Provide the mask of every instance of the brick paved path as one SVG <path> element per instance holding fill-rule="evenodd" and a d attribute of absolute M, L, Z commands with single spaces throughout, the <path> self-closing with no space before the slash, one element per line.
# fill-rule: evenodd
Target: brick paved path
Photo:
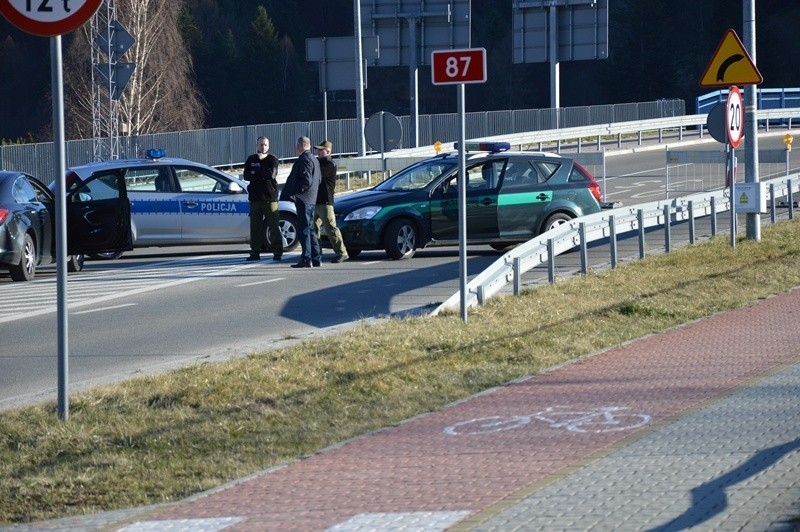
<path fill-rule="evenodd" d="M 225 489 L 168 508 L 131 526 L 127 530 L 200 528 L 230 525 L 226 530 L 350 530 L 381 529 L 441 530 L 466 518 L 475 525 L 519 501 L 576 472 L 584 471 L 588 463 L 622 449 L 643 437 L 658 438 L 659 431 L 740 391 L 756 387 L 772 369 L 800 365 L 800 289 L 739 309 L 655 335 L 475 397 L 443 410 L 359 439 Z M 774 401 L 751 401 L 747 410 L 720 413 L 709 441 L 729 442 L 746 431 L 751 420 L 762 419 L 762 411 L 777 406 Z M 783 455 L 797 457 L 800 438 L 800 406 L 797 400 L 777 409 L 790 414 L 773 421 L 781 424 L 784 441 L 752 442 L 752 453 L 782 445 Z M 736 460 L 714 469 L 709 478 L 698 478 L 663 495 L 661 523 L 668 523 L 692 508 L 692 489 L 736 465 Z M 571 416 L 558 416 L 557 411 L 593 412 L 602 407 L 625 408 L 579 422 L 562 423 Z M 800 395 L 797 370 L 780 381 L 791 398 Z M 797 490 L 800 478 L 784 479 L 783 491 Z M 227 517 L 229 521 L 176 521 Z M 697 432 L 697 422 L 683 429 Z M 603 498 L 604 489 L 593 496 Z M 651 482 L 646 476 L 637 482 Z"/>

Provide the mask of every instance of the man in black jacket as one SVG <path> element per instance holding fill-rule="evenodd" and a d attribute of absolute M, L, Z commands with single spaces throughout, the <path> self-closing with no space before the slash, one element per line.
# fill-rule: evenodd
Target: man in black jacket
<path fill-rule="evenodd" d="M 340 232 L 336 225 L 334 209 L 334 197 L 337 174 L 337 167 L 331 157 L 332 147 L 332 142 L 326 140 L 315 147 L 321 170 L 322 182 L 319 188 L 315 210 L 316 210 L 316 235 L 319 237 L 321 227 L 324 227 L 327 236 L 335 253 L 335 257 L 330 262 L 339 263 L 346 261 L 349 257 Z"/>
<path fill-rule="evenodd" d="M 261 135 L 257 140 L 256 153 L 249 156 L 246 160 L 244 168 L 243 179 L 248 182 L 248 196 L 250 212 L 250 242 L 251 252 L 246 260 L 251 261 L 260 260 L 260 251 L 265 245 L 266 228 L 269 227 L 272 253 L 274 261 L 280 261 L 283 253 L 283 241 L 279 225 L 278 192 L 277 176 L 279 164 L 279 160 L 273 155 L 269 154 L 269 139 Z"/>
<path fill-rule="evenodd" d="M 302 251 L 300 261 L 291 267 L 295 268 L 306 268 L 317 267 L 321 265 L 321 249 L 313 227 L 316 201 L 321 180 L 319 160 L 311 154 L 311 140 L 307 137 L 298 137 L 295 148 L 298 159 L 294 162 L 286 182 L 281 192 L 281 199 L 295 201 Z"/>

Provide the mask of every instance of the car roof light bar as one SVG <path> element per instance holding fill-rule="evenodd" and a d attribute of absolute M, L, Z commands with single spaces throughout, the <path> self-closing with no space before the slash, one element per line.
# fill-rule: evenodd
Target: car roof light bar
<path fill-rule="evenodd" d="M 465 145 L 465 151 L 478 151 L 493 152 L 491 153 L 506 151 L 510 150 L 511 146 L 509 142 L 467 142 Z M 457 150 L 460 145 L 456 142 L 454 146 Z"/>
<path fill-rule="evenodd" d="M 145 154 L 146 158 L 151 159 L 159 159 L 167 156 L 166 149 L 148 149 Z"/>

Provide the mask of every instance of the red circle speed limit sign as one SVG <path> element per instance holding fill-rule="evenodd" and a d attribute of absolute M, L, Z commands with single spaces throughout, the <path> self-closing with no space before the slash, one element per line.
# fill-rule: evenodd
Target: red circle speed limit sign
<path fill-rule="evenodd" d="M 726 126 L 728 138 L 731 146 L 734 148 L 739 148 L 743 135 L 744 119 L 744 109 L 742 95 L 738 86 L 732 86 L 729 91 L 727 100 L 726 111 Z"/>
<path fill-rule="evenodd" d="M 65 34 L 76 29 L 88 21 L 104 0 L 0 0 L 0 12 L 8 21 L 21 30 L 34 35 L 49 37 Z"/>
<path fill-rule="evenodd" d="M 484 47 L 474 49 L 460 49 L 433 51 L 431 57 L 432 83 L 436 85 L 468 83 L 482 83 L 486 81 L 486 53 Z"/>

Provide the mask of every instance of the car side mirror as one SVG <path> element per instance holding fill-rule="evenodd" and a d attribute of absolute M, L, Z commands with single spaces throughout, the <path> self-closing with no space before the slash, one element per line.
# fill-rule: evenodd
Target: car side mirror
<path fill-rule="evenodd" d="M 238 183 L 234 182 L 230 182 L 228 186 L 228 192 L 233 193 L 240 193 L 244 192 L 244 190 Z"/>

